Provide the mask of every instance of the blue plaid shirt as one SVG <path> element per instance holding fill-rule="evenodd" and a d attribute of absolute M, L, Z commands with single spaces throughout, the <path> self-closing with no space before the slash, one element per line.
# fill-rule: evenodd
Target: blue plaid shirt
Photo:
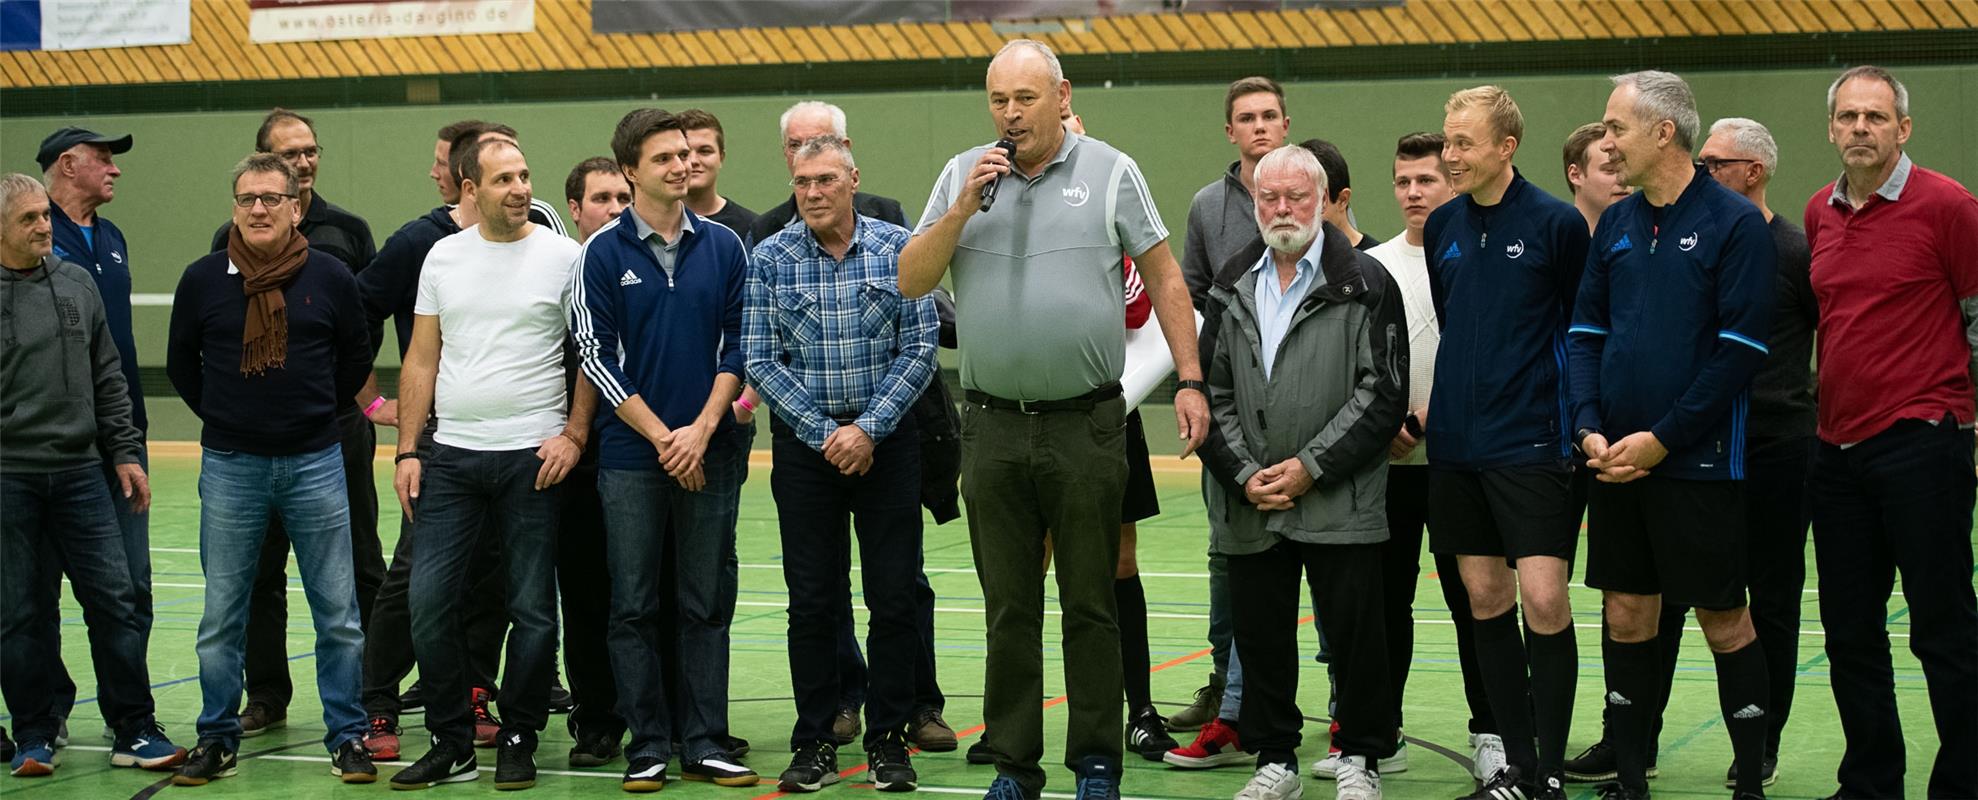
<path fill-rule="evenodd" d="M 849 418 L 875 442 L 889 436 L 935 373 L 938 324 L 936 309 L 930 297 L 903 299 L 898 286 L 898 255 L 910 236 L 904 228 L 862 215 L 856 217 L 852 243 L 842 260 L 832 258 L 800 220 L 755 246 L 746 280 L 742 343 L 749 380 L 773 411 L 813 448 L 820 450 L 841 419 Z"/>

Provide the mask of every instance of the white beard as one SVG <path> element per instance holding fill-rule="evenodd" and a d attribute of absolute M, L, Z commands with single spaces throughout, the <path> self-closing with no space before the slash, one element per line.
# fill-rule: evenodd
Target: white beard
<path fill-rule="evenodd" d="M 1269 221 L 1263 227 L 1262 238 L 1269 248 L 1279 252 L 1303 254 L 1317 237 L 1319 226 L 1316 219 L 1312 225 L 1298 225 L 1296 229 L 1291 231 L 1276 230 L 1272 227 L 1281 222 L 1289 221 L 1296 222 L 1287 217 L 1280 217 Z"/>

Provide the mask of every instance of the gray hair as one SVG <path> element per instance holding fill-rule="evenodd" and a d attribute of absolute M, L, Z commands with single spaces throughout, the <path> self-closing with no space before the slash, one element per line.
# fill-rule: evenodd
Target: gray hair
<path fill-rule="evenodd" d="M 1653 125 L 1665 120 L 1673 122 L 1676 129 L 1675 144 L 1686 152 L 1694 150 L 1701 125 L 1693 92 L 1685 80 L 1672 73 L 1655 70 L 1645 70 L 1611 77 L 1613 84 L 1618 87 L 1631 86 L 1638 92 L 1633 113 L 1641 120 Z"/>
<path fill-rule="evenodd" d="M 0 176 L 0 215 L 11 216 L 13 204 L 18 200 L 29 197 L 37 193 L 45 195 L 47 191 L 41 181 L 29 175 L 21 173 L 10 173 Z"/>
<path fill-rule="evenodd" d="M 992 64 L 1013 50 L 1026 49 L 1037 53 L 1043 57 L 1047 64 L 1053 84 L 1062 83 L 1065 79 L 1059 59 L 1050 46 L 1038 40 L 1024 38 L 1011 40 L 1003 45 L 992 60 Z"/>
<path fill-rule="evenodd" d="M 831 135 L 820 135 L 805 140 L 794 153 L 793 162 L 829 153 L 835 153 L 840 157 L 848 170 L 856 169 L 856 164 L 851 150 L 842 137 Z"/>
<path fill-rule="evenodd" d="M 1754 158 L 1763 166 L 1768 179 L 1776 172 L 1778 157 L 1778 149 L 1775 141 L 1766 126 L 1752 119 L 1735 117 L 1720 119 L 1713 123 L 1709 132 L 1711 138 L 1723 134 L 1728 135 L 1732 146 L 1737 153 Z"/>
<path fill-rule="evenodd" d="M 1851 68 L 1844 72 L 1831 84 L 1827 94 L 1827 105 L 1828 117 L 1832 117 L 1836 109 L 1838 89 L 1847 82 L 1858 78 L 1881 81 L 1889 85 L 1893 93 L 1896 115 L 1898 120 L 1909 117 L 1909 96 L 1905 86 L 1884 68 L 1870 65 L 1863 65 Z"/>
<path fill-rule="evenodd" d="M 1293 170 L 1302 171 L 1314 182 L 1316 190 L 1321 197 L 1327 196 L 1328 184 L 1325 172 L 1317 157 L 1308 149 L 1298 144 L 1289 144 L 1272 151 L 1260 159 L 1255 169 L 1256 175 L 1283 170 Z"/>
<path fill-rule="evenodd" d="M 787 109 L 779 118 L 779 136 L 787 138 L 790 120 L 799 116 L 814 113 L 823 113 L 829 115 L 831 122 L 831 132 L 840 139 L 848 138 L 846 113 L 839 107 L 822 101 L 809 100 L 796 103 Z"/>
<path fill-rule="evenodd" d="M 268 173 L 281 175 L 286 181 L 286 194 L 296 195 L 299 189 L 298 178 L 293 168 L 279 156 L 273 153 L 262 152 L 248 155 L 236 164 L 232 171 L 230 187 L 238 187 L 239 179 L 244 175 L 252 173 Z"/>

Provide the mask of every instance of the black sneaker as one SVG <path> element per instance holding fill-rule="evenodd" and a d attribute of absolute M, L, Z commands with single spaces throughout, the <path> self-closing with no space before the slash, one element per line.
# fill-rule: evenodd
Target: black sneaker
<path fill-rule="evenodd" d="M 1590 746 L 1578 755 L 1563 762 L 1564 774 L 1567 781 L 1578 783 L 1595 783 L 1615 780 L 1618 775 L 1615 751 L 1603 738 Z"/>
<path fill-rule="evenodd" d="M 1761 786 L 1770 787 L 1776 782 L 1777 777 L 1776 773 L 1778 760 L 1776 755 L 1767 755 L 1762 762 L 1762 774 Z M 1735 761 L 1727 770 L 1724 787 L 1736 789 L 1737 785 L 1737 767 Z"/>
<path fill-rule="evenodd" d="M 912 791 L 917 788 L 917 775 L 911 765 L 907 742 L 901 733 L 895 731 L 884 734 L 867 752 L 868 769 L 875 789 L 884 792 L 901 792 Z"/>
<path fill-rule="evenodd" d="M 398 790 L 423 789 L 441 784 L 473 781 L 478 779 L 478 761 L 470 742 L 445 742 L 433 736 L 431 747 L 426 754 L 409 766 L 393 775 L 390 780 L 391 787 Z"/>
<path fill-rule="evenodd" d="M 623 776 L 621 785 L 624 792 L 639 793 L 659 792 L 667 782 L 666 770 L 667 762 L 654 756 L 639 756 L 631 759 Z"/>
<path fill-rule="evenodd" d="M 1507 765 L 1481 784 L 1476 791 L 1457 798 L 1457 800 L 1536 800 L 1539 792 L 1529 784 L 1521 782 L 1521 775 L 1517 767 Z"/>
<path fill-rule="evenodd" d="M 1125 732 L 1125 746 L 1128 751 L 1139 755 L 1146 760 L 1159 762 L 1168 751 L 1181 747 L 1176 740 L 1166 732 L 1166 723 L 1153 706 L 1149 705 L 1133 713 Z"/>
<path fill-rule="evenodd" d="M 739 737 L 723 734 L 724 748 L 734 760 L 739 761 L 750 753 L 751 746 L 748 740 Z"/>
<path fill-rule="evenodd" d="M 729 759 L 723 753 L 690 762 L 683 760 L 681 769 L 682 777 L 687 780 L 711 782 L 717 785 L 731 787 L 757 785 L 761 777 L 751 769 Z"/>
<path fill-rule="evenodd" d="M 1564 787 L 1563 775 L 1559 773 L 1553 773 L 1541 779 L 1535 786 L 1536 794 L 1536 800 L 1568 800 Z"/>
<path fill-rule="evenodd" d="M 237 755 L 218 740 L 201 740 L 172 777 L 173 784 L 183 786 L 199 786 L 221 778 L 231 777 L 237 774 Z"/>
<path fill-rule="evenodd" d="M 814 742 L 800 745 L 796 748 L 789 767 L 779 776 L 778 785 L 779 790 L 786 793 L 815 792 L 826 786 L 837 783 L 840 779 L 835 745 L 828 742 Z"/>
<path fill-rule="evenodd" d="M 550 688 L 548 714 L 569 714 L 574 708 L 575 703 L 573 694 L 559 682 L 553 682 Z"/>
<path fill-rule="evenodd" d="M 968 764 L 977 765 L 989 765 L 995 762 L 997 754 L 985 737 L 979 737 L 977 741 L 970 746 L 965 753 L 965 760 Z"/>
<path fill-rule="evenodd" d="M 16 750 L 16 746 L 4 726 L 0 726 L 0 761 L 4 761 L 11 762 Z"/>
<path fill-rule="evenodd" d="M 399 695 L 399 701 L 401 705 L 401 713 L 406 714 L 422 712 L 424 708 L 423 686 L 416 682 Z"/>
<path fill-rule="evenodd" d="M 1649 792 L 1645 790 L 1638 792 L 1617 781 L 1596 787 L 1597 796 L 1602 800 L 1649 800 L 1650 796 Z"/>
<path fill-rule="evenodd" d="M 346 741 L 336 749 L 332 755 L 330 771 L 332 775 L 340 777 L 343 783 L 374 783 L 377 778 L 377 771 L 370 752 L 357 737 Z"/>
<path fill-rule="evenodd" d="M 605 765 L 613 761 L 622 753 L 621 742 L 622 734 L 609 736 L 600 733 L 580 732 L 568 755 L 568 762 L 571 767 L 596 767 Z"/>
<path fill-rule="evenodd" d="M 497 744 L 497 765 L 495 775 L 495 786 L 497 790 L 515 790 L 531 788 L 535 785 L 537 771 L 534 759 L 537 741 L 533 733 L 516 731 L 502 733 Z"/>

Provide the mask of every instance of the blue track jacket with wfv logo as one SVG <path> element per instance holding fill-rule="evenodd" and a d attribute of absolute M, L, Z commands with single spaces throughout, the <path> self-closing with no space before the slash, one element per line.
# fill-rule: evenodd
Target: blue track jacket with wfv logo
<path fill-rule="evenodd" d="M 1430 215 L 1423 236 L 1434 305 L 1442 328 L 1427 423 L 1430 465 L 1442 468 L 1483 469 L 1562 463 L 1571 455 L 1565 337 L 1588 243 L 1586 223 L 1575 207 L 1550 196 L 1515 173 L 1499 204 L 1482 207 L 1466 194 L 1444 204 Z"/>
<path fill-rule="evenodd" d="M 1768 354 L 1764 340 L 1770 324 L 1777 259 L 1774 241 L 1763 215 L 1750 201 L 1719 184 L 1701 168 L 1674 203 L 1662 209 L 1660 226 L 1643 192 L 1612 205 L 1599 219 L 1569 334 L 1575 428 L 1601 432 L 1611 443 L 1638 431 L 1651 430 L 1670 454 L 1650 472 L 1654 475 L 1694 480 L 1743 480 L 1749 382 Z"/>

